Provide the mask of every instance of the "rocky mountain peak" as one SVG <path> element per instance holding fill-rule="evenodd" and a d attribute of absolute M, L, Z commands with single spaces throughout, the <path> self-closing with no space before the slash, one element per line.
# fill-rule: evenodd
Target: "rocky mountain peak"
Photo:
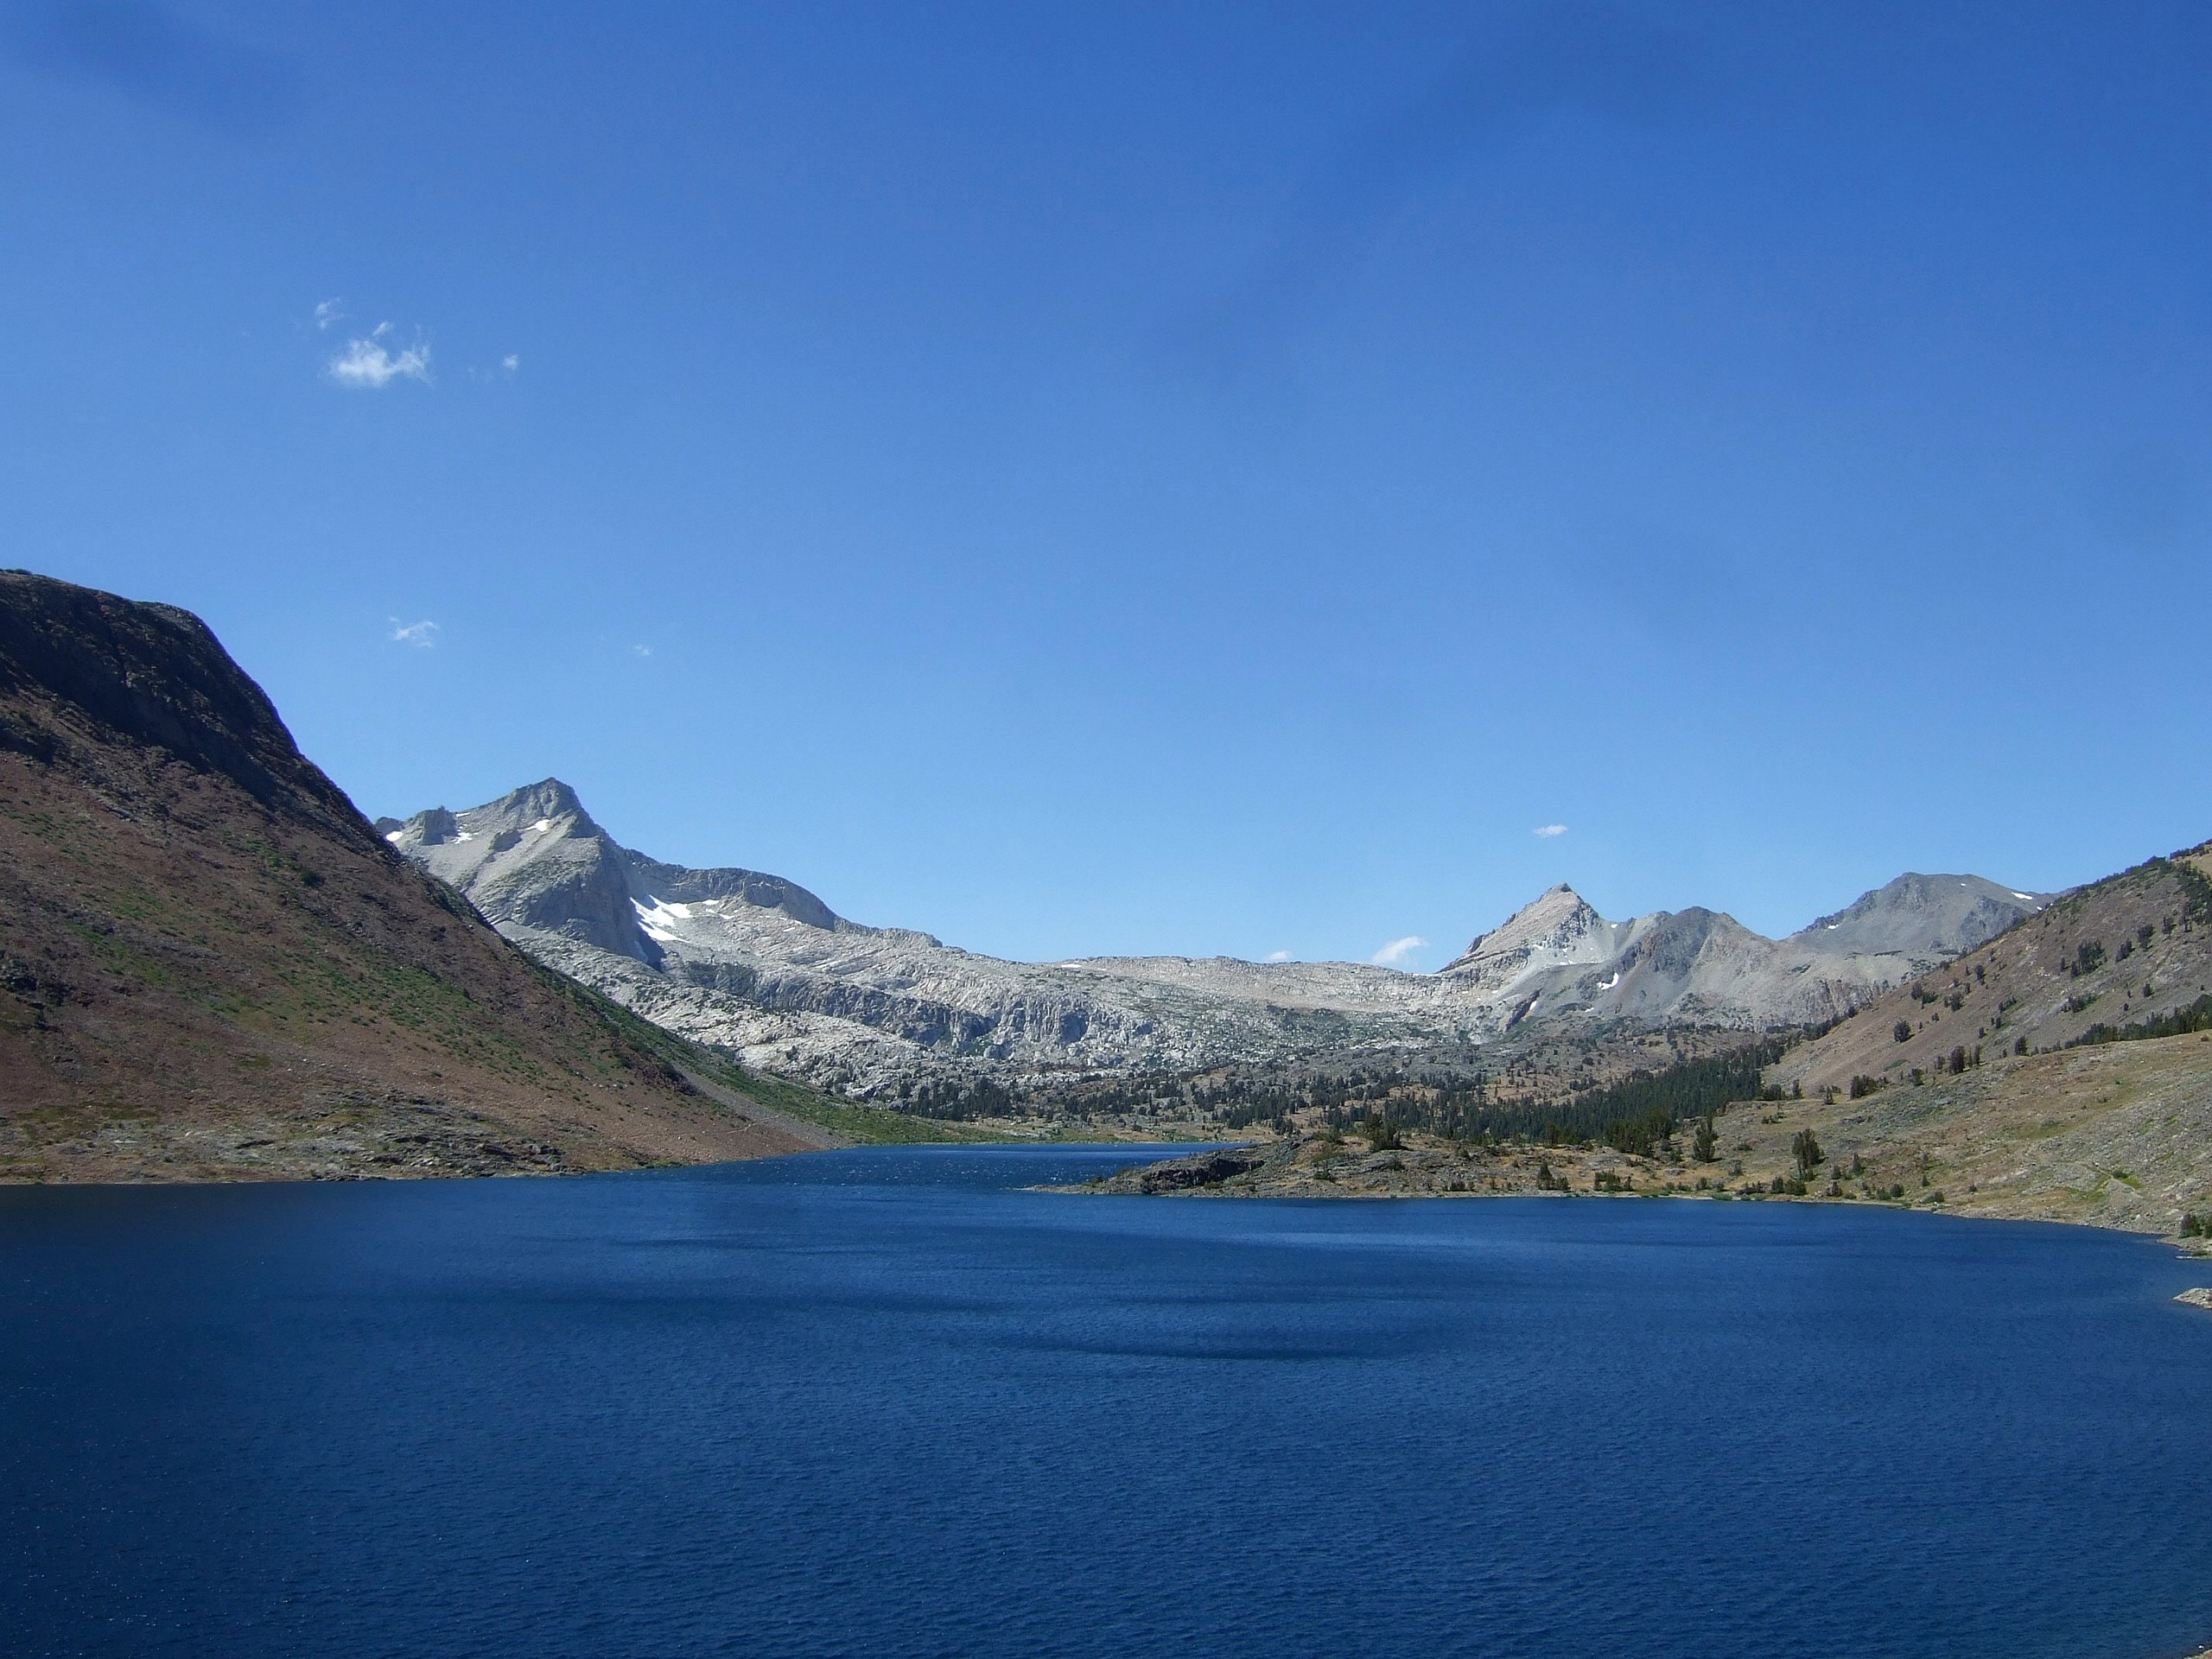
<path fill-rule="evenodd" d="M 1972 950 L 2047 905 L 2051 895 L 2014 890 L 1976 875 L 1906 874 L 1864 894 L 1845 909 L 1818 918 L 1795 938 L 1833 950 L 1901 952 L 1936 958 Z"/>
<path fill-rule="evenodd" d="M 1459 959 L 1441 971 L 1447 973 L 1477 959 L 1516 952 L 1566 950 L 1608 925 L 1599 912 L 1563 881 L 1548 889 L 1490 931 L 1477 935 Z"/>
<path fill-rule="evenodd" d="M 518 828 L 544 821 L 574 820 L 572 833 L 595 835 L 603 833 L 588 813 L 575 791 L 562 780 L 551 777 L 513 791 L 477 810 L 492 828 Z"/>

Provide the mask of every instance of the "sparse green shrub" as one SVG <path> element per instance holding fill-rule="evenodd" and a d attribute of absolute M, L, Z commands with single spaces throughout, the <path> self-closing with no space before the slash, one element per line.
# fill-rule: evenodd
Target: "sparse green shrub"
<path fill-rule="evenodd" d="M 1909 1041 L 1912 1034 L 1912 1029 L 1910 1022 L 1904 1020 L 1898 1020 L 1893 1027 L 1892 1033 L 1893 1040 L 1897 1043 L 1901 1044 Z"/>

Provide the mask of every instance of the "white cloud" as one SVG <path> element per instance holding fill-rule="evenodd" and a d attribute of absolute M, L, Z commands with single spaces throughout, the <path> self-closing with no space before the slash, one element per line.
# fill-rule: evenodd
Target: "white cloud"
<path fill-rule="evenodd" d="M 397 616 L 388 620 L 394 625 L 390 637 L 392 641 L 422 649 L 433 648 L 439 625 L 435 621 L 425 619 L 411 624 L 401 624 Z"/>
<path fill-rule="evenodd" d="M 507 374 L 512 375 L 518 372 L 520 360 L 518 353 L 509 353 L 501 359 L 501 367 Z"/>
<path fill-rule="evenodd" d="M 641 658 L 652 658 L 654 654 L 653 648 L 648 645 L 639 644 L 631 646 L 632 652 Z"/>
<path fill-rule="evenodd" d="M 342 302 L 336 297 L 319 302 L 315 308 L 314 314 L 315 323 L 318 330 L 327 330 L 336 323 L 345 319 L 346 315 L 342 309 Z"/>
<path fill-rule="evenodd" d="M 1389 943 L 1377 950 L 1370 959 L 1375 965 L 1396 967 L 1402 964 L 1412 952 L 1427 947 L 1428 941 L 1418 936 L 1407 936 Z"/>
<path fill-rule="evenodd" d="M 381 322 L 367 337 L 350 340 L 345 351 L 328 360 L 327 372 L 333 380 L 347 388 L 380 390 L 395 379 L 408 378 L 430 384 L 430 346 L 419 340 L 414 346 L 394 351 L 385 342 L 392 325 Z"/>
<path fill-rule="evenodd" d="M 1563 836 L 1567 832 L 1567 826 L 1560 823 L 1541 826 L 1534 830 L 1532 833 L 1539 838 L 1554 838 Z"/>
<path fill-rule="evenodd" d="M 1293 959 L 1290 951 L 1279 950 L 1268 954 L 1263 959 L 1266 963 L 1287 963 Z"/>

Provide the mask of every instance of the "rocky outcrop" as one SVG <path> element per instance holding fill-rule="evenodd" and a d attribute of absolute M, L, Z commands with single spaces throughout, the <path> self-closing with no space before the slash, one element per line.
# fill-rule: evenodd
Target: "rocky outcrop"
<path fill-rule="evenodd" d="M 1259 1168 L 1264 1160 L 1262 1153 L 1246 1148 L 1231 1148 L 1166 1161 L 1138 1173 L 1135 1187 L 1140 1193 L 1153 1195 L 1220 1186 L 1230 1179 Z"/>

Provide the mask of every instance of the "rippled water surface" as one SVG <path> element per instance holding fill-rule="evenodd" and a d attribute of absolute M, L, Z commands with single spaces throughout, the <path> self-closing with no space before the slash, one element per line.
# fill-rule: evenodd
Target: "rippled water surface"
<path fill-rule="evenodd" d="M 2149 1659 L 2212 1641 L 2212 1319 L 2168 1300 L 2207 1273 L 2150 1243 L 2094 1232 L 1806 1205 L 1532 1200 L 1325 1204 L 1071 1198 L 1018 1190 L 1131 1162 L 1127 1150 L 874 1150 L 674 1173 L 558 1181 L 0 1192 L 0 1652 L 260 1656 L 890 1655 L 2060 1656 Z"/>

